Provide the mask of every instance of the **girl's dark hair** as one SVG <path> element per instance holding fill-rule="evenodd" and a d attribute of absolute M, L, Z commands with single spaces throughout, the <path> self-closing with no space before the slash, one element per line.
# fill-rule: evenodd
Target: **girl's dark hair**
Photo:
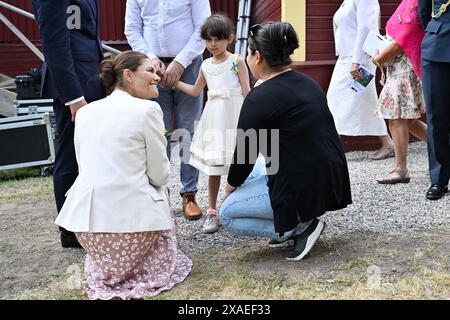
<path fill-rule="evenodd" d="M 297 34 L 291 24 L 286 22 L 267 22 L 260 25 L 255 25 L 250 28 L 249 43 L 249 47 L 253 54 L 258 50 L 270 67 L 279 67 L 286 66 L 292 63 L 291 56 L 295 50 L 299 47 L 299 43 Z"/>
<path fill-rule="evenodd" d="M 101 62 L 100 67 L 100 78 L 102 82 L 108 93 L 108 94 L 112 92 L 116 86 L 123 86 L 123 70 L 128 69 L 132 71 L 136 71 L 143 63 L 148 57 L 144 54 L 139 52 L 133 51 L 124 51 L 118 55 L 113 59 L 106 59 Z"/>
<path fill-rule="evenodd" d="M 212 37 L 216 37 L 221 40 L 229 38 L 233 33 L 233 26 L 230 19 L 226 15 L 220 14 L 214 14 L 207 18 L 207 19 L 204 23 L 201 28 L 200 34 L 202 39 L 207 40 Z"/>

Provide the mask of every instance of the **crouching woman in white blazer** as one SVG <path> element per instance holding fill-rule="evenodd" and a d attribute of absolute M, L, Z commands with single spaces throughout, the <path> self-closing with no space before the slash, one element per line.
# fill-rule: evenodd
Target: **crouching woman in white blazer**
<path fill-rule="evenodd" d="M 120 54 L 113 60 L 104 60 L 100 66 L 100 75 L 104 84 L 112 92 L 107 98 L 88 104 L 76 113 L 75 146 L 79 172 L 77 179 L 67 194 L 65 203 L 55 223 L 75 233 L 78 240 L 86 251 L 85 272 L 86 279 L 84 290 L 90 299 L 137 299 L 156 295 L 164 290 L 168 290 L 185 279 L 192 269 L 192 263 L 177 247 L 176 233 L 173 213 L 170 208 L 166 184 L 169 178 L 170 165 L 166 153 L 167 140 L 164 135 L 163 114 L 158 103 L 148 100 L 159 96 L 157 85 L 160 79 L 156 74 L 150 59 L 144 54 L 129 51 Z"/>

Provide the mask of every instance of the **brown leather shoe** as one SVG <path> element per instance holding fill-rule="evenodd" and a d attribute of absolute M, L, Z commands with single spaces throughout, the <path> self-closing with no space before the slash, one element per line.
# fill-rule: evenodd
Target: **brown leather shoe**
<path fill-rule="evenodd" d="M 199 207 L 196 202 L 195 195 L 194 193 L 184 193 L 182 197 L 183 213 L 185 218 L 189 220 L 196 220 L 202 217 L 202 213 L 200 208 Z"/>

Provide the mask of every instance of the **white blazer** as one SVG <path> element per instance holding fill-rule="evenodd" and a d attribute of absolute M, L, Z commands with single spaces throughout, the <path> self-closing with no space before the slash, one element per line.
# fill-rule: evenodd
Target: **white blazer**
<path fill-rule="evenodd" d="M 380 8 L 378 0 L 344 0 L 341 6 L 335 14 L 333 18 L 333 26 L 336 51 L 336 55 L 342 57 L 352 57 L 352 63 L 367 65 L 369 60 L 362 49 L 364 43 L 370 30 L 379 31 L 380 21 Z"/>
<path fill-rule="evenodd" d="M 89 104 L 77 112 L 74 142 L 79 171 L 78 177 L 67 193 L 66 201 L 55 222 L 60 226 L 72 232 L 101 232 L 122 233 L 166 230 L 172 227 L 169 204 L 164 185 L 169 181 L 170 165 L 166 152 L 167 141 L 164 134 L 163 114 L 160 107 L 156 102 L 135 98 L 122 90 L 115 90 L 111 95 L 103 99 Z"/>

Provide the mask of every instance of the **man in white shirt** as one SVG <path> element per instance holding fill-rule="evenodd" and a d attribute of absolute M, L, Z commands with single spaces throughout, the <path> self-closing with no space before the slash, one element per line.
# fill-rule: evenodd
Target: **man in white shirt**
<path fill-rule="evenodd" d="M 200 36 L 200 29 L 207 17 L 211 15 L 210 4 L 208 0 L 126 0 L 125 34 L 129 43 L 133 50 L 144 53 L 152 59 L 162 78 L 158 101 L 164 113 L 164 121 L 167 131 L 172 133 L 174 129 L 184 129 L 189 131 L 192 138 L 194 131 L 194 123 L 200 119 L 203 103 L 203 95 L 195 98 L 173 89 L 179 80 L 187 83 L 194 84 L 198 76 L 202 62 L 202 56 L 205 46 Z M 183 210 L 185 218 L 192 220 L 200 218 L 202 214 L 195 200 L 199 172 L 186 161 L 181 161 L 180 178 L 183 186 L 180 192 L 183 199 Z M 183 142 L 181 137 L 180 142 L 182 147 L 180 153 L 189 152 L 190 140 Z"/>

